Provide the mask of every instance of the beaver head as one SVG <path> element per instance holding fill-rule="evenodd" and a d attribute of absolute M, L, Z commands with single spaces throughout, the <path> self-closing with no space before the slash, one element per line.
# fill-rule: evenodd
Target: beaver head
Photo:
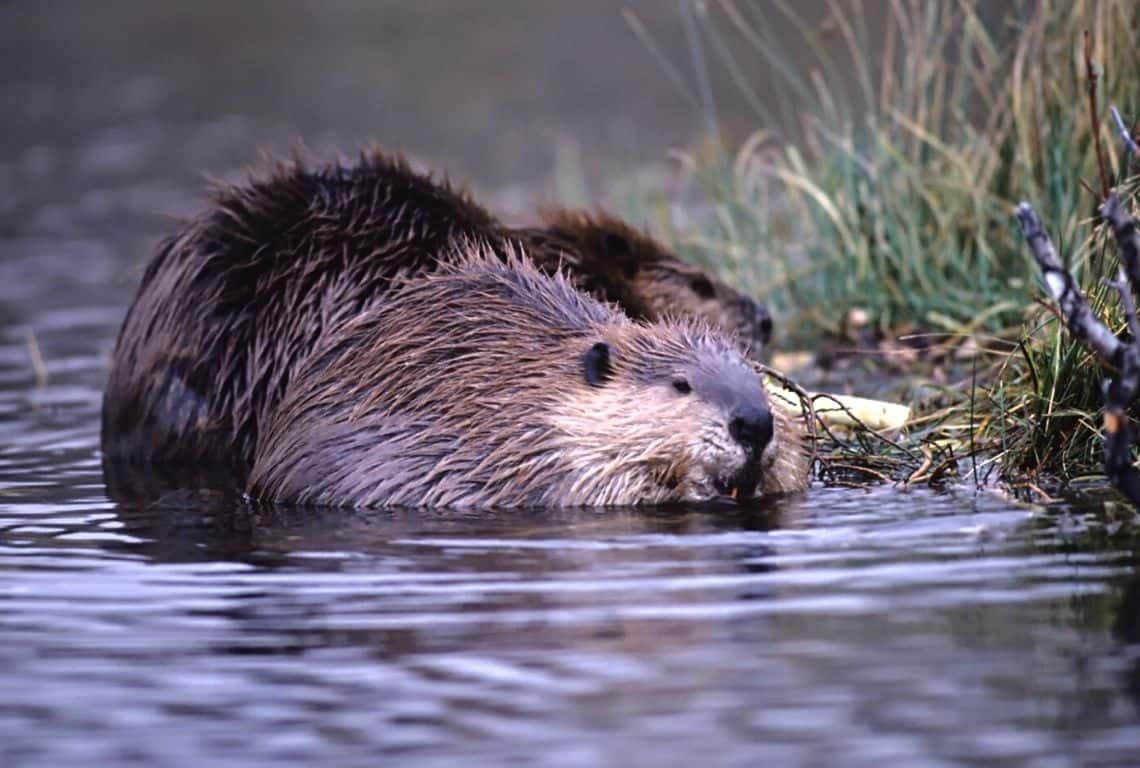
<path fill-rule="evenodd" d="M 386 302 L 349 323 L 292 381 L 258 448 L 249 487 L 254 496 L 290 502 L 361 506 L 595 506 L 692 501 L 802 488 L 808 476 L 803 459 L 780 461 L 783 455 L 803 456 L 792 419 L 771 409 L 759 378 L 730 338 L 692 321 L 641 324 L 579 292 L 563 277 L 550 278 L 517 258 L 504 263 L 480 253 L 445 271 L 407 281 Z"/>
<path fill-rule="evenodd" d="M 587 387 L 578 386 L 551 411 L 550 421 L 563 435 L 563 451 L 584 465 L 595 464 L 593 481 L 609 480 L 602 497 L 697 501 L 720 495 L 747 496 L 768 490 L 774 479 L 766 476 L 778 451 L 790 449 L 786 428 L 775 443 L 778 415 L 772 411 L 760 379 L 727 338 L 690 323 L 628 324 L 599 329 L 599 338 L 584 352 L 582 378 Z"/>
<path fill-rule="evenodd" d="M 549 208 L 541 213 L 546 227 L 541 231 L 550 245 L 562 247 L 561 261 L 579 288 L 622 307 L 633 318 L 654 321 L 670 317 L 691 317 L 703 319 L 714 327 L 736 335 L 752 353 L 758 354 L 770 340 L 773 320 L 765 307 L 699 268 L 684 261 L 659 242 L 621 220 L 603 213 L 590 213 Z"/>

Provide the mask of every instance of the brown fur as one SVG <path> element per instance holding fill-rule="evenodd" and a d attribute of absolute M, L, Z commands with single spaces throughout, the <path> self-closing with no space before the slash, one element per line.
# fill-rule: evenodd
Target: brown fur
<path fill-rule="evenodd" d="M 501 254 L 519 248 L 548 274 L 563 269 L 577 287 L 621 306 L 631 317 L 654 320 L 666 312 L 704 318 L 758 345 L 767 330 L 766 313 L 750 300 L 681 261 L 655 242 L 612 217 L 552 211 L 541 228 L 507 229 L 466 194 L 411 170 L 401 158 L 371 153 L 352 166 L 337 165 L 311 170 L 298 163 L 281 166 L 268 176 L 218 190 L 212 208 L 162 244 L 147 270 L 116 344 L 104 398 L 102 440 L 105 464 L 214 466 L 242 481 L 249 469 L 264 422 L 310 352 L 323 346 L 323 337 L 384 298 L 395 279 L 436 270 L 462 240 L 479 239 Z"/>
<path fill-rule="evenodd" d="M 771 332 L 771 318 L 763 307 L 695 266 L 684 262 L 659 242 L 620 219 L 600 212 L 592 213 L 562 209 L 547 209 L 541 212 L 543 227 L 510 231 L 527 254 L 547 275 L 564 270 L 575 286 L 596 298 L 616 304 L 631 318 L 654 321 L 672 316 L 698 318 L 738 337 L 750 351 L 760 351 L 767 342 Z"/>
<path fill-rule="evenodd" d="M 431 275 L 413 279 L 329 338 L 327 347 L 303 366 L 272 415 L 257 448 L 249 489 L 254 497 L 287 502 L 355 506 L 606 506 L 706 500 L 736 488 L 745 495 L 803 489 L 808 475 L 798 423 L 778 412 L 772 438 L 759 445 L 739 438 L 730 425 L 740 412 L 768 413 L 767 397 L 757 373 L 728 337 L 691 321 L 639 323 L 577 291 L 563 278 L 548 278 L 526 262 L 483 254 Z M 604 365 L 590 376 L 590 353 L 604 346 Z"/>

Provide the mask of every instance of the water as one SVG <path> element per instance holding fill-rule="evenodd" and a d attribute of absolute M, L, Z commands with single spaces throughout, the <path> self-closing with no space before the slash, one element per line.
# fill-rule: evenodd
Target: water
<path fill-rule="evenodd" d="M 479 764 L 594 765 L 1135 765 L 1140 751 L 1140 552 L 1131 512 L 1102 505 L 1027 508 L 968 491 L 814 489 L 801 497 L 754 506 L 635 511 L 486 514 L 323 512 L 250 508 L 233 499 L 169 499 L 160 506 L 118 505 L 105 496 L 97 453 L 99 401 L 106 359 L 142 261 L 170 215 L 196 211 L 202 170 L 228 175 L 291 130 L 343 147 L 374 132 L 375 108 L 353 109 L 372 81 L 322 26 L 308 43 L 296 11 L 231 27 L 227 17 L 185 18 L 122 2 L 105 6 L 25 4 L 0 6 L 0 108 L 7 124 L 0 138 L 0 764 L 6 766 Z M 426 133 L 419 152 L 462 155 L 473 178 L 493 191 L 546 172 L 524 158 L 511 170 Z M 256 72 L 309 73 L 305 88 L 259 87 L 251 74 L 222 88 L 211 78 L 247 55 L 270 56 L 285 38 L 294 69 L 264 61 Z M 325 23 L 351 32 L 367 8 L 346 2 Z M 603 44 L 612 72 L 627 72 L 630 51 Z M 550 152 L 537 129 L 524 156 Z M 219 54 L 187 58 L 206 39 Z M 684 114 L 675 110 L 669 131 L 685 132 Z M 313 73 L 320 54 L 332 50 L 332 65 Z M 46 364 L 46 381 L 37 380 L 34 349 Z M 389 32 L 404 38 L 413 13 Z"/>

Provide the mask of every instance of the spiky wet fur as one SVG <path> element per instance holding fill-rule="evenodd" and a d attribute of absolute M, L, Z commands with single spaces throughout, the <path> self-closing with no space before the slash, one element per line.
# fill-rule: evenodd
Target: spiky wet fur
<path fill-rule="evenodd" d="M 760 379 L 730 338 L 694 321 L 641 324 L 579 292 L 564 277 L 549 278 L 521 259 L 504 263 L 485 250 L 445 270 L 409 281 L 385 301 L 349 323 L 303 368 L 285 394 L 259 444 L 250 481 L 252 496 L 291 503 L 361 506 L 605 506 L 705 500 L 717 495 L 716 481 L 745 471 L 753 458 L 729 434 L 730 403 L 767 403 Z M 808 476 L 798 424 L 779 413 L 774 436 L 759 459 L 761 493 L 802 490 Z M 612 350 L 612 374 L 603 384 L 589 383 L 583 372 L 584 354 L 601 341 Z M 680 377 L 693 382 L 691 394 L 679 394 L 672 384 Z"/>
<path fill-rule="evenodd" d="M 210 209 L 160 245 L 125 320 L 114 353 L 104 397 L 102 443 L 107 473 L 120 466 L 216 466 L 243 482 L 265 421 L 306 356 L 323 346 L 325 336 L 383 298 L 397 278 L 433 271 L 464 240 L 481 239 L 499 253 L 520 249 L 547 273 L 564 270 L 576 287 L 619 305 L 634 318 L 655 319 L 663 312 L 702 317 L 758 343 L 757 317 L 766 316 L 755 303 L 683 262 L 620 221 L 606 216 L 550 212 L 543 227 L 509 230 L 463 192 L 411 169 L 401 158 L 372 151 L 353 164 L 310 169 L 300 162 L 278 165 L 270 174 L 218 189 Z M 684 293 L 694 282 L 712 297 Z"/>

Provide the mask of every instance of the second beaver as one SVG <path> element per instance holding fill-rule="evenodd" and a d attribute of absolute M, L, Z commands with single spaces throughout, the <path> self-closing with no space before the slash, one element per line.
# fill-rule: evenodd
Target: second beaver
<path fill-rule="evenodd" d="M 549 213 L 543 227 L 509 229 L 464 193 L 412 169 L 400 158 L 372 152 L 355 164 L 312 169 L 298 163 L 278 168 L 273 174 L 223 189 L 209 210 L 162 244 L 147 270 L 118 337 L 104 396 L 102 434 L 104 466 L 212 466 L 242 481 L 249 470 L 264 420 L 311 351 L 321 347 L 323 337 L 383 298 L 393 280 L 435 270 L 461 242 L 471 238 L 489 243 L 498 254 L 520 249 L 546 273 L 563 270 L 578 289 L 620 306 L 630 317 L 653 320 L 667 314 L 702 318 L 758 347 L 771 329 L 766 312 L 753 301 L 680 260 L 655 241 L 612 217 L 565 212 Z"/>
<path fill-rule="evenodd" d="M 532 264 L 510 257 L 505 264 L 487 250 L 457 259 L 457 265 L 411 280 L 327 339 L 327 346 L 302 366 L 277 405 L 258 444 L 248 489 L 254 497 L 294 503 L 353 506 L 608 506 L 707 500 L 721 494 L 744 497 L 804 489 L 809 475 L 800 422 L 770 405 L 758 374 L 728 337 L 694 321 L 639 323 L 575 290 L 565 278 L 541 275 Z"/>

